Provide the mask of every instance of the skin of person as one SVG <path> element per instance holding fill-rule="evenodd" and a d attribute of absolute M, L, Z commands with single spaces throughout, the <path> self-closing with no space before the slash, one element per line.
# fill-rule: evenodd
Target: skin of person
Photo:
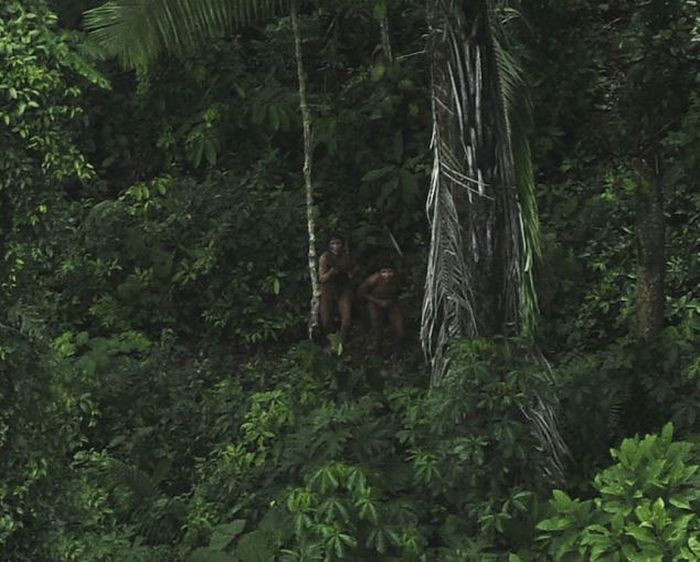
<path fill-rule="evenodd" d="M 405 325 L 403 315 L 398 303 L 399 284 L 397 278 L 395 269 L 390 266 L 383 266 L 371 275 L 359 286 L 358 295 L 367 302 L 368 309 L 372 332 L 373 347 L 377 352 L 381 352 L 384 324 L 388 321 L 394 333 L 397 348 L 399 350 L 405 336 Z"/>
<path fill-rule="evenodd" d="M 328 250 L 323 253 L 319 260 L 319 269 L 318 273 L 321 291 L 320 314 L 321 325 L 325 335 L 333 331 L 334 314 L 337 309 L 340 319 L 340 337 L 342 342 L 346 341 L 351 322 L 352 304 L 352 290 L 350 282 L 356 269 L 346 249 L 344 240 L 339 236 L 332 236 L 328 245 Z"/>

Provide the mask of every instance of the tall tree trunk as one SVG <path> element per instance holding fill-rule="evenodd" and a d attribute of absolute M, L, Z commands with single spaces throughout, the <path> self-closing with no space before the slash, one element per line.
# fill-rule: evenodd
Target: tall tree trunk
<path fill-rule="evenodd" d="M 524 85 L 515 65 L 497 43 L 495 33 L 496 23 L 491 0 L 428 0 L 429 51 L 433 124 L 432 146 L 434 158 L 427 208 L 431 227 L 431 241 L 420 335 L 424 351 L 431 363 L 431 382 L 438 385 L 449 374 L 448 349 L 453 338 L 521 334 L 524 327 L 533 325 L 536 306 L 531 262 L 539 246 L 536 207 L 529 150 L 521 121 L 514 125 L 509 118 L 509 107 L 525 99 Z M 563 475 L 562 461 L 567 450 L 557 428 L 556 404 L 536 396 L 532 402 L 520 409 L 549 458 L 542 468 L 549 475 L 559 480 Z M 548 376 L 547 362 L 542 361 L 543 375 Z"/>
<path fill-rule="evenodd" d="M 636 337 L 643 342 L 651 342 L 660 334 L 664 324 L 665 276 L 665 228 L 663 202 L 663 180 L 658 153 L 646 161 L 639 162 L 636 169 L 637 183 L 635 192 L 636 204 L 636 238 L 637 260 L 636 313 L 634 330 Z"/>
<path fill-rule="evenodd" d="M 316 237 L 314 198 L 314 193 L 312 179 L 313 140 L 311 128 L 311 117 L 308 105 L 306 91 L 306 75 L 304 70 L 301 45 L 301 38 L 298 25 L 297 12 L 297 1 L 292 1 L 290 9 L 291 23 L 294 36 L 295 52 L 299 90 L 299 96 L 303 127 L 304 158 L 303 173 L 305 186 L 308 239 L 309 244 L 308 251 L 308 265 L 311 288 L 310 314 L 308 324 L 309 339 L 313 338 L 318 328 L 320 299 L 320 288 L 317 275 Z"/>
<path fill-rule="evenodd" d="M 524 232 L 524 221 L 516 181 L 515 165 L 510 138 L 510 129 L 492 28 L 491 7 L 488 0 L 476 0 L 466 3 L 456 0 L 428 0 L 429 52 L 433 117 L 433 145 L 434 161 L 427 207 L 431 228 L 431 243 L 424 301 L 421 335 L 424 351 L 431 361 L 433 382 L 437 384 L 446 372 L 445 351 L 451 338 L 520 333 L 523 286 L 527 237 Z"/>

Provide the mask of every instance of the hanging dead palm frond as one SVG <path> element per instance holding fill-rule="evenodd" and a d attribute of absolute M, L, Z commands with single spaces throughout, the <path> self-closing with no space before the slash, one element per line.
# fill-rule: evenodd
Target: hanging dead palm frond
<path fill-rule="evenodd" d="M 431 364 L 431 383 L 440 384 L 449 373 L 448 346 L 457 337 L 469 338 L 499 335 L 531 335 L 534 329 L 537 306 L 533 275 L 534 261 L 539 252 L 539 231 L 531 156 L 526 136 L 531 112 L 520 70 L 505 48 L 491 0 L 428 0 L 429 45 L 433 125 L 432 146 L 434 158 L 427 207 L 431 228 L 431 243 L 424 299 L 421 336 L 424 351 Z M 556 424 L 556 404 L 535 395 L 534 402 L 520 410 L 528 420 L 546 458 L 543 469 L 558 481 L 563 475 L 562 460 L 568 453 Z M 538 355 L 533 361 L 542 365 L 542 377 L 551 378 L 551 371 L 544 358 Z"/>
<path fill-rule="evenodd" d="M 434 160 L 427 206 L 431 227 L 431 242 L 421 332 L 424 350 L 431 363 L 433 384 L 438 384 L 447 373 L 446 351 L 451 338 L 523 333 L 533 328 L 536 303 L 532 275 L 533 256 L 538 250 L 538 231 L 530 157 L 521 122 L 513 122 L 509 114 L 522 112 L 522 89 L 517 67 L 500 46 L 494 34 L 495 20 L 490 0 L 478 0 L 467 3 L 454 0 L 429 0 L 428 11 L 433 126 L 432 145 Z"/>

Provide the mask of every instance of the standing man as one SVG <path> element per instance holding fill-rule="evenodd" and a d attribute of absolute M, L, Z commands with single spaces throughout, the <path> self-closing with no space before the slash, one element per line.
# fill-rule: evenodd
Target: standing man
<path fill-rule="evenodd" d="M 335 234 L 330 237 L 327 251 L 322 254 L 319 260 L 319 269 L 318 273 L 321 290 L 320 315 L 321 325 L 326 336 L 333 330 L 334 313 L 337 307 L 340 318 L 340 334 L 341 342 L 345 343 L 350 326 L 351 318 L 352 296 L 350 281 L 354 274 L 356 269 L 347 251 L 344 239 L 339 234 Z"/>
<path fill-rule="evenodd" d="M 380 354 L 383 337 L 383 326 L 388 318 L 396 339 L 395 345 L 397 350 L 401 347 L 405 334 L 404 319 L 397 300 L 399 289 L 399 285 L 396 276 L 396 271 L 392 265 L 385 263 L 374 273 L 367 278 L 360 286 L 358 290 L 359 296 L 367 302 L 372 331 L 373 345 L 376 352 Z"/>

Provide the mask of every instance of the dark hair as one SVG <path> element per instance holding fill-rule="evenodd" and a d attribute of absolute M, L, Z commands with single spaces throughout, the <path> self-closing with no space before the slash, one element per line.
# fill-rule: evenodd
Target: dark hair
<path fill-rule="evenodd" d="M 391 269 L 395 271 L 397 269 L 393 259 L 389 255 L 385 255 L 379 257 L 375 262 L 375 271 L 378 271 L 382 269 Z"/>
<path fill-rule="evenodd" d="M 334 240 L 338 240 L 344 243 L 345 243 L 345 238 L 340 233 L 336 232 L 333 232 L 329 235 L 328 239 L 328 243 L 329 243 Z"/>

